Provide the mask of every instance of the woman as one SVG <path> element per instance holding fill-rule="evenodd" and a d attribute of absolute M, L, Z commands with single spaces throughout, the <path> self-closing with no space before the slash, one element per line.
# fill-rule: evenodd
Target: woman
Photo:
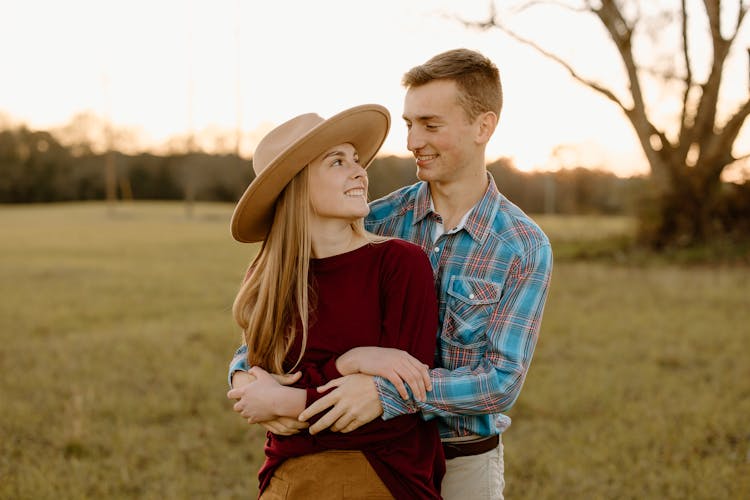
<path fill-rule="evenodd" d="M 279 417 L 295 417 L 307 406 L 322 395 L 317 388 L 342 375 L 359 371 L 407 381 L 415 394 L 423 394 L 429 381 L 420 375 L 426 365 L 432 365 L 437 331 L 437 306 L 430 263 L 420 248 L 402 240 L 377 238 L 363 229 L 363 217 L 368 214 L 366 169 L 389 132 L 390 116 L 385 108 L 375 105 L 356 106 L 325 120 L 314 114 L 301 115 L 272 130 L 258 145 L 253 160 L 256 177 L 237 204 L 231 223 L 233 237 L 242 242 L 264 241 L 234 302 L 233 313 L 244 334 L 248 365 L 253 367 L 243 381 L 238 379 L 228 397 L 239 399 L 239 391 L 253 390 L 258 397 L 251 421 L 273 420 Z M 444 458 L 436 425 L 412 414 L 385 421 L 379 419 L 346 434 L 328 431 L 312 436 L 306 431 L 288 435 L 268 434 L 265 449 L 266 459 L 259 473 L 261 498 L 389 498 L 439 498 L 439 487 L 444 471 Z M 276 383 L 268 372 L 279 375 L 296 372 L 289 387 Z M 369 346 L 379 346 L 377 358 Z M 409 351 L 412 356 L 399 356 L 400 351 Z"/>

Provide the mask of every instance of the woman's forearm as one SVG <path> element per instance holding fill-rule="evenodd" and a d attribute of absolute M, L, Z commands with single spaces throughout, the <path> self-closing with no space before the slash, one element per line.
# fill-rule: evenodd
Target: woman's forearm
<path fill-rule="evenodd" d="M 256 377 L 245 371 L 235 371 L 232 375 L 232 379 L 231 384 L 232 388 L 239 388 L 244 386 L 256 380 Z"/>

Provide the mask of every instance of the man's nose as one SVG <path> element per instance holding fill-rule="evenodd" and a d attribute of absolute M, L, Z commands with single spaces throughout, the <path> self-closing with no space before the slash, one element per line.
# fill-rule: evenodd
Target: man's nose
<path fill-rule="evenodd" d="M 414 152 L 420 149 L 424 146 L 424 141 L 421 134 L 413 127 L 407 131 L 407 149 Z"/>

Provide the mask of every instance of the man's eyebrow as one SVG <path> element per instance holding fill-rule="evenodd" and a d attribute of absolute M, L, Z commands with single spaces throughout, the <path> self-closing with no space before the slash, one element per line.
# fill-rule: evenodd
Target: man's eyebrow
<path fill-rule="evenodd" d="M 421 122 L 434 120 L 440 118 L 438 117 L 440 116 L 432 114 L 434 115 L 427 115 L 419 116 L 415 117 L 415 121 L 419 121 Z M 407 121 L 411 121 L 412 120 L 405 115 L 402 115 L 403 120 Z"/>

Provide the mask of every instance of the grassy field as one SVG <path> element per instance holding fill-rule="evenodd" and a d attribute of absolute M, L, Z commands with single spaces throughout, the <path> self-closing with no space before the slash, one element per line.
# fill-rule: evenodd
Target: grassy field
<path fill-rule="evenodd" d="M 111 212 L 101 203 L 0 208 L 0 498 L 26 499 L 133 498 L 157 499 L 250 498 L 257 492 L 255 474 L 262 456 L 263 435 L 234 415 L 226 398 L 225 366 L 240 338 L 229 314 L 234 294 L 254 247 L 232 242 L 228 233 L 229 205 L 198 205 L 192 218 L 186 217 L 182 204 L 122 204 Z M 635 265 L 567 260 L 563 251 L 557 261 L 538 349 L 523 392 L 511 415 L 515 422 L 505 435 L 507 499 L 750 498 L 750 267 L 675 266 L 645 262 Z M 622 218 L 544 218 L 539 221 L 553 239 L 553 246 L 590 245 L 632 232 L 632 221 Z"/>

